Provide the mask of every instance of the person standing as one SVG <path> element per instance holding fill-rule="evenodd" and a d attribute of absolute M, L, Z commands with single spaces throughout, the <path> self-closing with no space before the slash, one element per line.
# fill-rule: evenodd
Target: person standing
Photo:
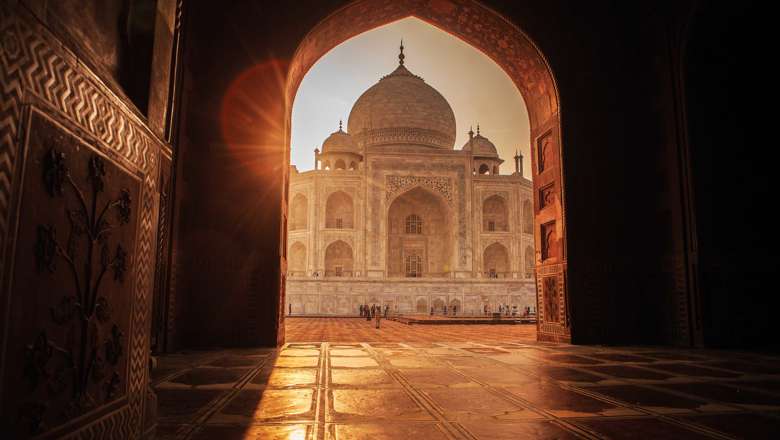
<path fill-rule="evenodd" d="M 380 329 L 381 313 L 379 310 L 376 310 L 375 317 L 375 327 L 376 329 Z"/>
<path fill-rule="evenodd" d="M 291 303 L 288 303 L 288 315 L 289 317 L 292 313 L 292 311 L 291 307 L 292 307 Z"/>

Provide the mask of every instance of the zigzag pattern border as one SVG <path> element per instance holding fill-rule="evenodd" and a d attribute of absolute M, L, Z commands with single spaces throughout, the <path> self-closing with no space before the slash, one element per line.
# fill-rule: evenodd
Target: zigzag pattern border
<path fill-rule="evenodd" d="M 77 57 L 66 49 L 41 25 L 18 8 L 14 9 L 3 3 L 0 7 L 0 267 L 5 268 L 12 200 L 19 145 L 19 121 L 26 94 L 32 94 L 49 104 L 52 109 L 101 141 L 103 145 L 143 174 L 144 179 L 136 257 L 136 288 L 132 311 L 129 341 L 128 396 L 129 404 L 69 434 L 66 438 L 110 438 L 123 439 L 140 438 L 143 421 L 144 407 L 148 378 L 149 322 L 151 315 L 151 292 L 154 269 L 154 237 L 156 229 L 156 178 L 159 164 L 158 155 L 163 145 L 123 101 L 109 90 L 98 78 L 77 61 Z"/>

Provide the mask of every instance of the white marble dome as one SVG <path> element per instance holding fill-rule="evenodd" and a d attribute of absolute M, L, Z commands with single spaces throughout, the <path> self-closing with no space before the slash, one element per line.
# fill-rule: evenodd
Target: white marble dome
<path fill-rule="evenodd" d="M 357 100 L 351 110 L 348 121 L 348 132 L 356 136 L 359 143 L 368 146 L 399 144 L 412 144 L 444 149 L 453 149 L 456 135 L 456 126 L 454 112 L 445 98 L 436 90 L 410 71 L 401 63 L 392 73 L 384 77 L 376 84 L 364 92 Z"/>

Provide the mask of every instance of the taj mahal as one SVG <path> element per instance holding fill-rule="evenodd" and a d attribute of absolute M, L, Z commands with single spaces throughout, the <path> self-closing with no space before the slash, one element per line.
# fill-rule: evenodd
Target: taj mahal
<path fill-rule="evenodd" d="M 363 93 L 352 106 L 345 131 L 342 124 L 314 151 L 315 169 L 301 172 L 292 166 L 289 191 L 288 244 L 285 312 L 295 315 L 357 315 L 361 304 L 388 306 L 393 313 L 407 314 L 455 311 L 460 315 L 478 315 L 486 311 L 535 309 L 534 248 L 531 181 L 522 175 L 522 155 L 515 153 L 513 174 L 499 174 L 500 159 L 495 145 L 479 130 L 469 130 L 469 139 L 460 149 L 455 149 L 456 127 L 454 112 L 444 96 L 405 66 L 402 45 L 397 68 Z"/>

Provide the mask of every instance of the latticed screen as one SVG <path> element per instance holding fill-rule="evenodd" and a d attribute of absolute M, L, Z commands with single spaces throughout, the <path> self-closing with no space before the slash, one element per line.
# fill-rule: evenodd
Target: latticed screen
<path fill-rule="evenodd" d="M 422 219 L 418 216 L 413 214 L 406 217 L 406 234 L 422 234 Z"/>
<path fill-rule="evenodd" d="M 419 255 L 413 254 L 405 257 L 405 271 L 407 277 L 422 277 L 422 259 Z"/>
<path fill-rule="evenodd" d="M 335 221 L 335 227 L 339 229 L 342 229 L 343 227 L 343 219 L 341 218 L 336 218 Z"/>

